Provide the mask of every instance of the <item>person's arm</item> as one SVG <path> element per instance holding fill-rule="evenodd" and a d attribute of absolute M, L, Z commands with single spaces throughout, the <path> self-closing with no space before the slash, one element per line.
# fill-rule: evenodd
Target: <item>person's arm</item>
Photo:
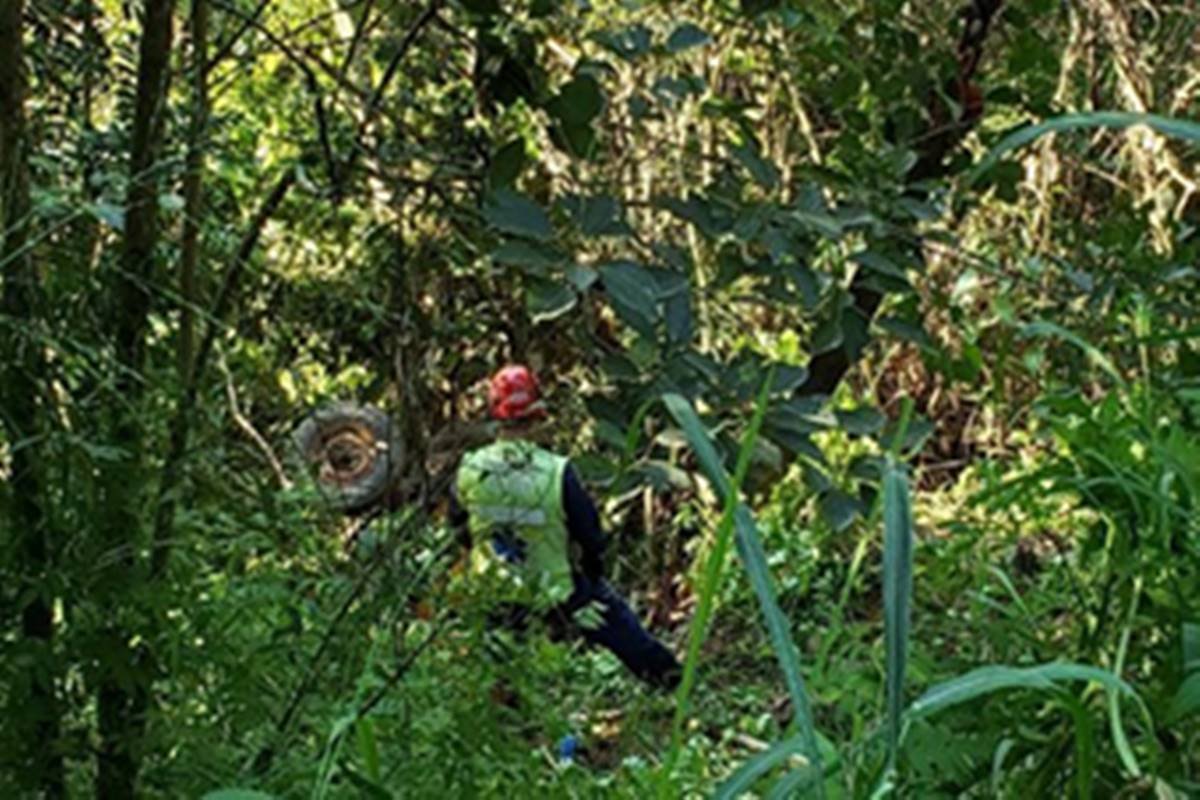
<path fill-rule="evenodd" d="M 601 526 L 599 514 L 593 502 L 572 466 L 568 466 L 564 473 L 563 484 L 563 507 L 570 540 L 577 545 L 581 554 L 580 568 L 583 575 L 592 580 L 600 580 L 604 575 L 604 555 L 606 547 L 606 537 Z"/>

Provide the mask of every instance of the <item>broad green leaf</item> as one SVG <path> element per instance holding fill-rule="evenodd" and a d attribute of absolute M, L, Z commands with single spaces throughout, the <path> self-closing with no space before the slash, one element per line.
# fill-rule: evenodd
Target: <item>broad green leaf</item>
<path fill-rule="evenodd" d="M 482 15 L 489 16 L 503 13 L 498 0 L 461 0 L 463 7 L 470 11 Z"/>
<path fill-rule="evenodd" d="M 528 162 L 524 141 L 521 137 L 511 140 L 498 150 L 492 158 L 488 168 L 488 183 L 491 188 L 512 187 Z"/>
<path fill-rule="evenodd" d="M 656 199 L 656 203 L 682 219 L 691 223 L 707 237 L 716 238 L 731 230 L 734 219 L 729 209 L 702 195 L 694 194 L 685 199 L 668 197 Z"/>
<path fill-rule="evenodd" d="M 573 288 L 551 281 L 531 278 L 526 285 L 526 306 L 533 322 L 537 323 L 556 319 L 574 308 L 577 302 L 577 296 Z"/>
<path fill-rule="evenodd" d="M 526 268 L 542 269 L 551 268 L 561 264 L 566 260 L 565 254 L 549 245 L 517 239 L 506 241 L 492 253 L 492 258 L 496 263 Z"/>
<path fill-rule="evenodd" d="M 921 447 L 924 443 L 936 430 L 934 423 L 922 416 L 917 416 L 906 426 L 903 432 L 903 441 L 899 442 L 895 441 L 900 432 L 898 426 L 894 424 L 889 424 L 878 437 L 878 441 L 883 448 L 888 451 L 909 452 Z"/>
<path fill-rule="evenodd" d="M 561 88 L 558 95 L 547 104 L 547 110 L 569 126 L 582 126 L 587 125 L 602 113 L 605 102 L 604 95 L 597 80 L 590 75 L 578 75 Z"/>
<path fill-rule="evenodd" d="M 555 144 L 577 158 L 587 159 L 593 157 L 597 138 L 595 128 L 589 123 L 575 123 L 565 121 L 551 128 L 551 137 Z"/>
<path fill-rule="evenodd" d="M 904 686 L 908 651 L 910 610 L 913 587 L 913 526 L 907 479 L 902 466 L 890 457 L 884 470 L 883 493 L 884 541 L 883 588 L 884 595 L 889 756 L 889 765 L 894 768 L 899 748 Z"/>
<path fill-rule="evenodd" d="M 777 168 L 768 160 L 763 158 L 757 146 L 752 141 L 748 143 L 731 148 L 731 152 L 747 170 L 755 181 L 766 189 L 773 189 L 778 185 L 779 175 Z"/>
<path fill-rule="evenodd" d="M 621 318 L 635 330 L 651 339 L 654 334 L 654 328 L 659 318 L 654 278 L 648 269 L 633 262 L 619 261 L 602 265 L 599 269 L 600 276 L 613 308 Z"/>
<path fill-rule="evenodd" d="M 802 463 L 802 471 L 804 483 L 807 488 L 815 494 L 824 494 L 834 489 L 835 485 L 827 472 L 816 465 L 807 463 Z"/>
<path fill-rule="evenodd" d="M 115 204 L 104 202 L 99 202 L 86 205 L 89 213 L 100 221 L 119 232 L 123 232 L 125 227 L 125 212 L 123 207 Z"/>
<path fill-rule="evenodd" d="M 820 505 L 821 514 L 835 531 L 840 533 L 845 531 L 850 526 L 861 511 L 861 505 L 855 498 L 838 489 L 834 488 L 824 493 L 821 498 Z"/>
<path fill-rule="evenodd" d="M 751 16 L 757 15 L 776 8 L 781 4 L 781 0 L 741 0 L 741 8 L 744 14 Z"/>
<path fill-rule="evenodd" d="M 884 331 L 903 340 L 916 344 L 922 347 L 932 347 L 934 343 L 924 328 L 917 324 L 898 317 L 885 317 L 875 320 L 875 324 Z"/>
<path fill-rule="evenodd" d="M 1172 699 L 1167 710 L 1164 720 L 1165 724 L 1173 724 L 1200 711 L 1200 672 L 1194 672 L 1184 681 Z"/>
<path fill-rule="evenodd" d="M 182 211 L 185 206 L 184 198 L 178 194 L 173 192 L 159 194 L 158 203 L 159 207 L 162 211 L 170 213 L 176 213 Z"/>
<path fill-rule="evenodd" d="M 821 406 L 824 400 L 814 397 L 797 397 L 781 403 L 774 403 L 767 417 L 768 424 L 804 434 L 834 428 L 837 424 L 836 417 L 826 411 Z"/>
<path fill-rule="evenodd" d="M 585 482 L 606 486 L 614 479 L 618 471 L 618 465 L 610 459 L 597 455 L 584 453 L 572 458 L 573 465 L 579 470 L 580 476 Z"/>
<path fill-rule="evenodd" d="M 594 269 L 584 266 L 571 264 L 566 269 L 566 275 L 568 279 L 579 292 L 586 292 L 599 278 L 599 273 Z"/>
<path fill-rule="evenodd" d="M 664 310 L 668 337 L 673 343 L 684 344 L 691 341 L 693 330 L 693 317 L 690 296 L 686 293 L 671 296 L 664 304 Z"/>
<path fill-rule="evenodd" d="M 821 298 L 821 284 L 815 272 L 808 265 L 795 264 L 784 267 L 783 273 L 800 294 L 805 309 L 811 311 L 819 305 Z"/>
<path fill-rule="evenodd" d="M 632 61 L 649 52 L 652 46 L 651 32 L 645 26 L 638 24 L 622 30 L 612 31 L 602 31 L 592 36 L 596 41 L 625 60 Z"/>
<path fill-rule="evenodd" d="M 859 455 L 852 460 L 849 467 L 849 473 L 852 477 L 862 480 L 873 482 L 881 481 L 885 464 L 884 459 L 875 455 Z"/>
<path fill-rule="evenodd" d="M 866 406 L 851 410 L 835 410 L 835 415 L 841 428 L 853 435 L 862 436 L 869 436 L 882 430 L 886 423 L 887 419 L 882 412 L 875 408 Z"/>
<path fill-rule="evenodd" d="M 655 110 L 653 105 L 641 94 L 634 94 L 629 99 L 627 103 L 628 112 L 633 119 L 640 121 L 652 116 Z"/>
<path fill-rule="evenodd" d="M 814 231 L 832 239 L 839 239 L 843 232 L 843 227 L 840 221 L 826 213 L 802 210 L 793 210 L 791 215 L 795 221 L 808 230 Z"/>
<path fill-rule="evenodd" d="M 772 394 L 789 394 L 804 384 L 809 374 L 805 367 L 782 364 L 778 364 L 773 367 L 775 376 L 771 389 Z"/>
<path fill-rule="evenodd" d="M 712 42 L 711 37 L 702 29 L 692 23 L 683 23 L 674 30 L 669 36 L 666 43 L 666 48 L 670 53 L 675 53 Z"/>
<path fill-rule="evenodd" d="M 905 270 L 890 259 L 882 254 L 872 250 L 864 250 L 852 255 L 851 260 L 874 272 L 899 279 L 903 281 L 907 279 Z"/>
<path fill-rule="evenodd" d="M 751 789 L 757 780 L 799 753 L 805 745 L 804 736 L 797 735 L 779 742 L 745 762 L 723 783 L 719 787 L 713 796 L 714 800 L 734 800 Z"/>
<path fill-rule="evenodd" d="M 687 473 L 669 462 L 660 460 L 648 460 L 638 467 L 638 471 L 645 476 L 655 488 L 664 491 L 686 491 L 691 489 L 693 485 Z"/>
<path fill-rule="evenodd" d="M 489 194 L 485 200 L 482 213 L 485 220 L 500 231 L 537 240 L 549 240 L 554 234 L 548 215 L 540 206 L 524 195 L 507 188 L 498 188 Z"/>
<path fill-rule="evenodd" d="M 819 355 L 836 349 L 842 345 L 844 341 L 842 326 L 842 318 L 840 314 L 834 314 L 819 325 L 813 334 L 810 349 L 814 355 Z"/>
<path fill-rule="evenodd" d="M 678 103 L 690 96 L 698 96 L 704 93 L 705 82 L 697 76 L 689 75 L 685 77 L 671 76 L 662 76 L 655 81 L 651 88 L 652 93 L 669 108 L 675 108 Z"/>
<path fill-rule="evenodd" d="M 631 230 L 624 218 L 624 212 L 618 200 L 610 195 L 600 195 L 590 196 L 570 195 L 562 201 L 562 205 L 572 217 L 583 233 L 590 236 L 613 235 L 627 235 Z"/>

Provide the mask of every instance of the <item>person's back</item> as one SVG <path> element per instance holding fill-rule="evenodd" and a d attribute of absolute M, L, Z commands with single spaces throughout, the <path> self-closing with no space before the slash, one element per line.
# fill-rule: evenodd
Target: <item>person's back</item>
<path fill-rule="evenodd" d="M 495 601 L 517 604 L 543 611 L 549 609 L 558 621 L 574 622 L 588 641 L 608 648 L 639 677 L 653 684 L 669 688 L 677 684 L 681 669 L 671 652 L 646 632 L 622 598 L 603 580 L 604 537 L 596 508 L 570 465 L 569 460 L 529 441 L 532 423 L 546 416 L 534 375 L 524 366 L 509 366 L 497 372 L 489 387 L 489 414 L 501 425 L 499 439 L 466 455 L 460 466 L 452 500 L 451 521 L 468 534 L 474 574 Z"/>
<path fill-rule="evenodd" d="M 563 479 L 569 461 L 527 441 L 504 439 L 467 454 L 459 470 L 456 488 L 459 501 L 468 512 L 468 527 L 472 541 L 473 569 L 478 574 L 493 573 L 500 585 L 508 584 L 508 599 L 522 601 L 543 609 L 566 602 L 573 589 L 568 547 L 568 534 L 563 503 Z"/>

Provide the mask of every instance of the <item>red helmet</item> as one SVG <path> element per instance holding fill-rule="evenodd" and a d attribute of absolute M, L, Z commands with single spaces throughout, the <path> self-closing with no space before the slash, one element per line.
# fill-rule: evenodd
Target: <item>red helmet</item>
<path fill-rule="evenodd" d="M 545 415 L 546 411 L 540 400 L 540 395 L 537 379 L 529 368 L 523 365 L 509 365 L 498 371 L 490 380 L 488 396 L 490 414 L 496 420 L 516 420 Z"/>

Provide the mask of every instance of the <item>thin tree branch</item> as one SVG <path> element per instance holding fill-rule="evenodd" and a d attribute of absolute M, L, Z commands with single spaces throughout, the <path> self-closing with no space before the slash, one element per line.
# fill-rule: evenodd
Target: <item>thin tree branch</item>
<path fill-rule="evenodd" d="M 367 116 L 368 120 L 374 115 L 383 96 L 397 72 L 400 64 L 422 30 L 434 17 L 438 12 L 443 4 L 443 0 L 431 0 L 427 7 L 408 30 L 388 65 L 367 106 Z"/>
<path fill-rule="evenodd" d="M 292 487 L 292 481 L 288 478 L 280 460 L 269 443 L 241 411 L 233 376 L 222 353 L 218 350 L 218 366 L 225 378 L 225 388 L 231 416 L 237 425 L 259 449 L 268 462 L 281 488 L 286 490 Z"/>
<path fill-rule="evenodd" d="M 223 325 L 236 293 L 241 276 L 256 247 L 266 222 L 274 215 L 296 180 L 295 170 L 288 167 L 260 207 L 243 237 L 212 307 L 209 325 L 198 350 L 170 427 L 170 437 L 158 490 L 152 538 L 151 575 L 156 578 L 163 573 L 168 563 L 170 549 L 168 545 L 173 527 L 176 502 L 175 490 L 182 476 L 182 468 L 199 388 L 217 336 Z"/>
<path fill-rule="evenodd" d="M 444 0 L 430 0 L 428 5 L 408 30 L 388 65 L 382 78 L 369 99 L 355 140 L 357 145 L 345 161 L 343 175 L 349 175 L 353 172 L 360 154 L 368 149 L 364 143 L 371 124 L 378 113 L 381 102 L 386 91 L 398 70 L 401 63 L 425 26 L 436 18 Z"/>
<path fill-rule="evenodd" d="M 405 676 L 410 668 L 432 643 L 445 627 L 444 619 L 431 627 L 424 639 L 414 648 L 410 652 L 392 673 L 385 684 L 377 689 L 374 693 L 363 702 L 356 714 L 356 720 L 364 718 L 368 714 L 388 695 Z"/>
<path fill-rule="evenodd" d="M 339 87 L 366 101 L 370 96 L 368 91 L 356 85 L 342 74 L 339 70 L 317 54 L 307 50 L 301 55 L 284 39 L 258 20 L 236 8 L 226 0 L 213 0 L 215 6 L 230 14 L 246 20 L 248 24 L 282 52 L 293 64 L 306 73 L 311 72 L 314 65 L 321 71 L 337 83 Z"/>
<path fill-rule="evenodd" d="M 204 201 L 203 182 L 205 142 L 209 116 L 207 51 L 209 21 L 208 0 L 193 0 L 191 23 L 193 74 L 193 106 L 183 186 L 184 216 L 180 261 L 180 300 L 181 316 L 178 348 L 179 372 L 183 381 L 189 380 L 194 352 L 196 285 L 196 270 L 199 258 L 200 241 L 200 226 Z"/>
<path fill-rule="evenodd" d="M 247 15 L 238 14 L 242 19 L 242 23 L 238 30 L 234 32 L 227 41 L 218 48 L 206 65 L 206 71 L 210 72 L 225 59 L 231 55 L 234 48 L 238 42 L 249 30 L 257 25 L 258 21 L 274 0 L 262 0 L 251 14 Z"/>

